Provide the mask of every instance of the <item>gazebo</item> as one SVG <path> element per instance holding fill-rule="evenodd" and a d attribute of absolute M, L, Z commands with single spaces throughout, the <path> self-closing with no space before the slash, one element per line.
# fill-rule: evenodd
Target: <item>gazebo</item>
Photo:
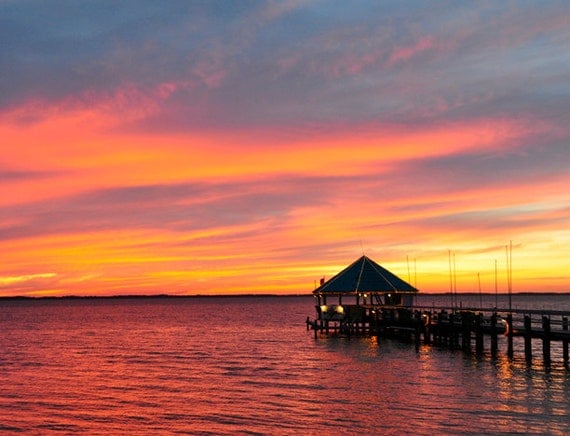
<path fill-rule="evenodd" d="M 412 305 L 414 296 L 419 292 L 416 288 L 381 266 L 368 257 L 364 255 L 327 281 L 321 280 L 321 285 L 314 290 L 313 294 L 317 300 L 316 309 L 318 315 L 317 319 L 321 321 L 339 321 L 348 320 L 352 322 L 364 322 L 371 312 L 382 306 L 399 306 L 406 307 Z M 336 299 L 339 303 L 330 305 L 327 301 L 332 303 L 331 298 Z"/>

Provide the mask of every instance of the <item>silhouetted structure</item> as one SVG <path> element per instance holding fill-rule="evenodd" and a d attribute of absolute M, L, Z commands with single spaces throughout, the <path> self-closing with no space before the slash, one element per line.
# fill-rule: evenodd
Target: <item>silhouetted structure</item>
<path fill-rule="evenodd" d="M 313 327 L 316 335 L 317 331 L 339 331 L 347 334 L 368 331 L 375 320 L 379 309 L 384 306 L 398 306 L 402 307 L 412 306 L 414 297 L 418 290 L 414 287 L 378 264 L 366 256 L 362 256 L 343 270 L 327 281 L 321 280 L 320 286 L 314 290 L 313 294 L 317 300 L 316 308 L 317 316 L 314 321 L 306 320 Z"/>
<path fill-rule="evenodd" d="M 319 333 L 349 335 L 369 335 L 384 337 L 414 338 L 417 349 L 422 342 L 472 352 L 472 340 L 476 355 L 483 355 L 487 337 L 491 356 L 495 357 L 498 353 L 499 337 L 505 337 L 508 358 L 513 358 L 515 348 L 513 342 L 515 338 L 523 338 L 525 359 L 529 366 L 533 360 L 533 338 L 542 341 L 542 356 L 545 367 L 551 364 L 551 343 L 557 343 L 562 349 L 562 360 L 565 367 L 570 370 L 569 344 L 570 340 L 569 320 L 570 313 L 566 311 L 522 309 L 439 307 L 418 306 L 413 304 L 417 289 L 365 256 L 363 256 L 327 281 L 322 280 L 320 286 L 312 292 L 316 300 L 317 317 L 313 320 L 306 318 L 307 329 L 313 328 L 316 338 Z"/>

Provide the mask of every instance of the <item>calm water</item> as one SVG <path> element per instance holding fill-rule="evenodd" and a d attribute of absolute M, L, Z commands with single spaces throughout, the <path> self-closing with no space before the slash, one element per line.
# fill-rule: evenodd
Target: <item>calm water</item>
<path fill-rule="evenodd" d="M 499 343 L 501 354 L 498 359 L 470 357 L 460 352 L 424 346 L 417 353 L 413 345 L 389 340 L 314 337 L 304 328 L 306 316 L 315 316 L 312 297 L 218 298 L 159 299 L 0 301 L 0 432 L 110 434 L 394 434 L 491 433 L 570 434 L 570 372 L 555 365 L 547 371 L 538 364 L 528 368 L 520 358 L 510 361 L 504 356 L 504 343 Z M 522 306 L 532 304 L 540 308 L 553 303 L 552 299 L 521 297 L 513 302 Z M 570 295 L 557 297 L 556 308 L 570 306 Z M 427 304 L 438 304 L 437 297 L 428 297 Z"/>

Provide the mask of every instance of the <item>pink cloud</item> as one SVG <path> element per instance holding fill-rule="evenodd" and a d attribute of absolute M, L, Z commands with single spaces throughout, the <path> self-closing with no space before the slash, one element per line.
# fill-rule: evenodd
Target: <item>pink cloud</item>
<path fill-rule="evenodd" d="M 387 65 L 391 66 L 398 63 L 406 61 L 420 54 L 430 50 L 436 46 L 433 37 L 429 36 L 424 36 L 417 40 L 414 44 L 402 47 L 398 47 L 393 50 L 388 61 L 387 60 Z"/>

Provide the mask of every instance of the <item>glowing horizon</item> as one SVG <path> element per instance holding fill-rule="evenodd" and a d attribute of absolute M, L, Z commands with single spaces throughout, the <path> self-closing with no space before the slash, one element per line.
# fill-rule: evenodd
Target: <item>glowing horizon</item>
<path fill-rule="evenodd" d="M 570 91 L 568 77 L 569 10 L 554 2 L 537 9 L 525 4 L 455 5 L 442 7 L 436 2 L 388 5 L 364 2 L 346 7 L 309 1 L 236 3 L 235 8 L 213 1 L 203 5 L 174 1 L 169 9 L 127 1 L 110 7 L 88 2 L 82 5 L 6 2 L 0 5 L 6 24 L 0 106 L 0 178 L 3 187 L 0 199 L 0 296 L 161 294 L 310 293 L 319 277 L 331 277 L 364 253 L 423 292 L 449 292 L 448 250 L 456 254 L 457 292 L 478 292 L 478 274 L 483 292 L 495 292 L 495 261 L 498 266 L 499 292 L 506 292 L 505 246 L 513 241 L 513 292 L 569 292 L 570 264 Z"/>

